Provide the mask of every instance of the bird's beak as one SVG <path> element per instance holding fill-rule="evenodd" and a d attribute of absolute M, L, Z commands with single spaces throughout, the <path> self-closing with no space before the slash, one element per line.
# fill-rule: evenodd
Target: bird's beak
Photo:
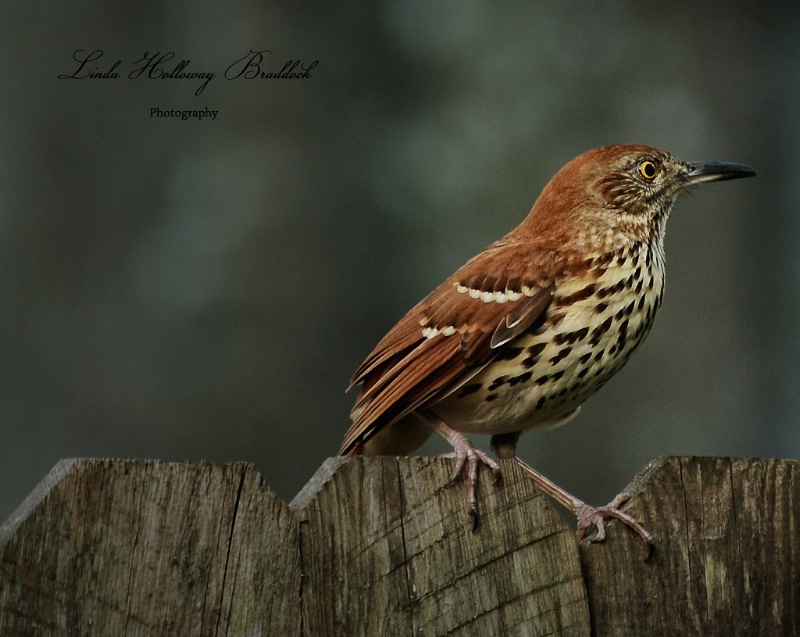
<path fill-rule="evenodd" d="M 708 161 L 696 162 L 690 164 L 690 171 L 684 175 L 687 185 L 691 185 L 709 182 L 742 178 L 755 176 L 756 172 L 749 166 L 742 164 L 730 162 Z"/>

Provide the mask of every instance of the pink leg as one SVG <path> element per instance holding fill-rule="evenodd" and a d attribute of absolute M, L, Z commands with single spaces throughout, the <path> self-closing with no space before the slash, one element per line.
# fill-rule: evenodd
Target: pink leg
<path fill-rule="evenodd" d="M 615 497 L 613 501 L 604 507 L 592 507 L 569 493 L 554 483 L 545 476 L 514 455 L 514 460 L 534 481 L 543 491 L 552 497 L 563 506 L 573 511 L 577 517 L 577 540 L 583 539 L 592 527 L 596 527 L 596 534 L 589 538 L 591 542 L 601 542 L 606 538 L 605 523 L 605 518 L 612 517 L 619 520 L 640 536 L 645 542 L 648 548 L 648 556 L 652 553 L 653 541 L 649 532 L 634 518 L 619 509 L 631 497 L 624 492 Z"/>
<path fill-rule="evenodd" d="M 450 478 L 451 482 L 463 474 L 467 493 L 466 502 L 468 512 L 473 518 L 473 531 L 477 530 L 479 520 L 477 502 L 477 491 L 478 467 L 482 463 L 489 467 L 496 482 L 500 476 L 500 469 L 499 464 L 484 452 L 474 447 L 471 441 L 462 434 L 448 425 L 435 414 L 428 410 L 418 412 L 436 432 L 440 434 L 453 447 L 453 451 L 442 455 L 446 457 L 455 457 L 457 461 L 455 468 Z"/>

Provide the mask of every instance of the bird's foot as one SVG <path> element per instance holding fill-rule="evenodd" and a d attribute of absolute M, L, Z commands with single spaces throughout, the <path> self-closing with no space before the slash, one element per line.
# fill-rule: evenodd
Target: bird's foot
<path fill-rule="evenodd" d="M 563 506 L 573 511 L 577 518 L 577 541 L 585 539 L 593 526 L 596 530 L 595 534 L 589 537 L 590 542 L 603 542 L 606 536 L 605 523 L 605 518 L 614 518 L 619 520 L 640 536 L 645 541 L 647 552 L 646 562 L 651 557 L 654 549 L 653 537 L 635 518 L 619 509 L 631 498 L 629 494 L 624 492 L 615 497 L 613 501 L 604 507 L 592 507 L 555 484 L 548 478 L 517 457 L 513 458 L 544 492 L 553 498 Z"/>
<path fill-rule="evenodd" d="M 466 491 L 466 508 L 473 520 L 473 532 L 477 531 L 479 520 L 477 501 L 478 467 L 482 464 L 488 466 L 492 473 L 495 484 L 500 480 L 500 467 L 498 463 L 484 452 L 475 448 L 470 440 L 447 424 L 432 410 L 427 409 L 416 412 L 453 447 L 453 451 L 440 455 L 456 459 L 456 465 L 450 477 L 450 482 L 454 482 L 459 475 L 463 475 Z"/>
<path fill-rule="evenodd" d="M 652 553 L 653 547 L 653 539 L 650 533 L 634 518 L 620 509 L 630 498 L 629 493 L 623 492 L 618 495 L 607 505 L 603 507 L 593 507 L 582 502 L 572 509 L 577 517 L 577 531 L 576 536 L 579 541 L 587 537 L 592 542 L 603 542 L 606 536 L 605 523 L 605 518 L 613 518 L 619 520 L 644 540 L 648 550 L 648 560 Z M 596 531 L 593 535 L 587 536 L 593 526 Z"/>
<path fill-rule="evenodd" d="M 462 436 L 461 439 L 453 441 L 453 451 L 441 455 L 445 458 L 456 458 L 456 465 L 450 477 L 450 482 L 455 482 L 460 475 L 464 475 L 464 485 L 467 489 L 467 511 L 472 517 L 472 529 L 473 533 L 478 530 L 478 524 L 480 519 L 478 515 L 478 467 L 484 463 L 492 473 L 495 483 L 500 480 L 500 465 L 480 449 L 476 449 L 470 441 Z"/>
<path fill-rule="evenodd" d="M 488 466 L 492 473 L 495 484 L 500 480 L 500 465 L 484 452 L 475 448 L 467 438 L 461 436 L 460 439 L 456 438 L 452 442 L 454 448 L 453 452 L 443 453 L 442 457 L 456 458 L 456 464 L 449 481 L 453 482 L 462 474 L 466 490 L 466 503 L 467 511 L 473 519 L 473 533 L 477 530 L 479 523 L 479 518 L 477 502 L 478 467 L 482 464 Z"/>

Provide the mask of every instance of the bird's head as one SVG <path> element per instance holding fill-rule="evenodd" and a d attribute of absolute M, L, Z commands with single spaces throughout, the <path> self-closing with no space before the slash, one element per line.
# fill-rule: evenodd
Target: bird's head
<path fill-rule="evenodd" d="M 690 163 L 679 159 L 665 151 L 648 146 L 627 144 L 601 147 L 584 153 L 567 163 L 547 184 L 520 229 L 556 246 L 578 240 L 592 245 L 611 241 L 615 248 L 621 242 L 662 240 L 665 223 L 671 209 L 680 194 L 695 184 L 754 176 L 756 172 L 748 166 L 736 163 L 712 161 Z"/>

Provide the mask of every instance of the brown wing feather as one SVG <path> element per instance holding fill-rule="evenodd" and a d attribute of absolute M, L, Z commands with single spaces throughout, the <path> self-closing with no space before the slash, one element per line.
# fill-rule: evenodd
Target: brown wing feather
<path fill-rule="evenodd" d="M 353 375 L 351 385 L 362 384 L 362 389 L 351 413 L 352 423 L 339 449 L 339 454 L 347 454 L 358 448 L 384 427 L 398 421 L 415 410 L 457 388 L 485 366 L 510 342 L 530 327 L 544 312 L 552 299 L 555 287 L 553 280 L 528 253 L 504 262 L 505 269 L 514 268 L 513 274 L 499 277 L 486 274 L 498 270 L 496 262 L 501 247 L 507 250 L 514 247 L 498 243 L 472 260 L 415 307 L 389 331 Z M 479 293 L 507 293 L 504 302 L 482 300 Z"/>
<path fill-rule="evenodd" d="M 507 343 L 526 331 L 532 324 L 549 305 L 554 294 L 555 286 L 551 285 L 548 289 L 538 291 L 535 295 L 528 297 L 516 304 L 500 323 L 493 333 L 490 342 L 490 348 L 495 349 Z"/>

